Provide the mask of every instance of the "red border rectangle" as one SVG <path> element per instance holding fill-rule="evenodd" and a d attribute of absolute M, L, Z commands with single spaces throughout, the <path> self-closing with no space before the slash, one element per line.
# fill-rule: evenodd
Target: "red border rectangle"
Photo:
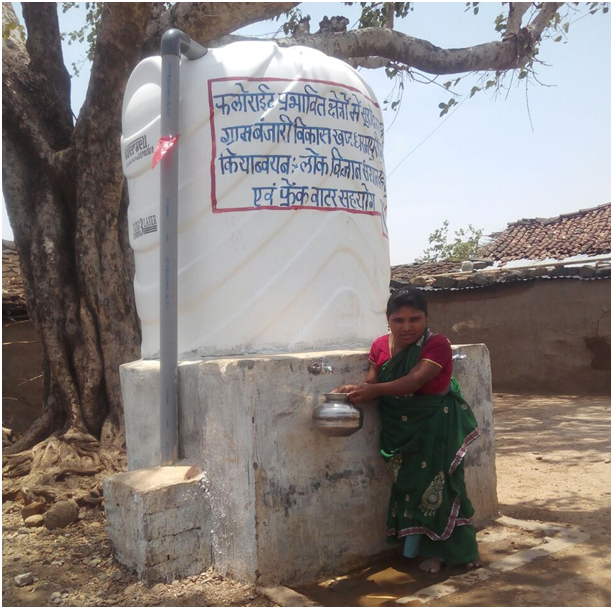
<path fill-rule="evenodd" d="M 305 82 L 331 85 L 349 90 L 359 94 L 365 98 L 376 107 L 380 108 L 379 104 L 370 98 L 357 88 L 335 82 L 315 79 L 299 78 L 294 79 L 270 77 L 223 77 L 208 80 L 208 92 L 210 112 L 210 125 L 212 142 L 211 155 L 211 202 L 213 214 L 215 213 L 274 210 L 279 211 L 294 211 L 306 209 L 321 211 L 338 211 L 347 213 L 382 217 L 382 213 L 377 211 L 366 211 L 332 208 L 325 208 L 314 206 L 286 207 L 275 206 L 261 207 L 256 208 L 252 207 L 217 208 L 215 164 L 217 152 L 213 97 L 213 84 L 217 82 L 228 81 L 268 82 L 272 81 L 289 82 Z M 387 231 L 383 220 L 382 225 L 386 229 L 381 232 L 387 238 Z"/>

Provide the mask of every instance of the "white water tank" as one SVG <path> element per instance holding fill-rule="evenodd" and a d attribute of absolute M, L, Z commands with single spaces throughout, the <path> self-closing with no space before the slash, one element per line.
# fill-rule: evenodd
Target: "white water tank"
<path fill-rule="evenodd" d="M 363 347 L 385 331 L 384 307 L 389 293 L 389 253 L 387 233 L 382 114 L 373 92 L 359 74 L 343 62 L 302 46 L 282 50 L 271 42 L 241 42 L 211 50 L 200 60 L 181 59 L 179 154 L 179 247 L 178 340 L 179 354 L 220 355 Z M 151 57 L 138 64 L 128 82 L 123 105 L 122 159 L 130 196 L 128 219 L 136 267 L 135 284 L 136 304 L 142 327 L 142 358 L 155 357 L 159 352 L 159 213 L 160 167 L 150 167 L 160 132 L 161 57 Z"/>

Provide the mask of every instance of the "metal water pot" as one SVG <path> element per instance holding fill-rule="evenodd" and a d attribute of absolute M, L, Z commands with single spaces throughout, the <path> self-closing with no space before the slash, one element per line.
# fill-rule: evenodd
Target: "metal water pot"
<path fill-rule="evenodd" d="M 324 435 L 336 437 L 344 437 L 349 436 L 361 429 L 363 424 L 363 411 L 350 403 L 348 399 L 348 394 L 338 393 L 328 393 L 324 395 L 325 401 L 314 408 L 313 417 L 314 426 Z"/>

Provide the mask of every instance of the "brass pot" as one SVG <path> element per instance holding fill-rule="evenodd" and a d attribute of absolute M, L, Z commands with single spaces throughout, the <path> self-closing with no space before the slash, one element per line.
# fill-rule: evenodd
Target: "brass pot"
<path fill-rule="evenodd" d="M 325 401 L 314 408 L 313 419 L 314 425 L 319 431 L 325 435 L 335 437 L 344 437 L 349 436 L 361 429 L 363 424 L 363 411 L 350 403 L 348 399 L 348 394 L 338 393 L 328 393 L 324 395 Z"/>

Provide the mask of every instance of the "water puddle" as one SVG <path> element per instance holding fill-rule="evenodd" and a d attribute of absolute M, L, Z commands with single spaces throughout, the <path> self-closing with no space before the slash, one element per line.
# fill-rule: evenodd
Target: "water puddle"
<path fill-rule="evenodd" d="M 534 559 L 559 550 L 559 542 L 546 536 L 551 534 L 551 530 L 537 527 L 532 530 L 497 523 L 478 533 L 479 546 L 484 569 L 470 570 L 459 567 L 445 566 L 437 575 L 427 574 L 419 570 L 420 559 L 405 559 L 398 548 L 398 553 L 379 559 L 362 568 L 306 586 L 293 587 L 300 593 L 324 606 L 351 607 L 379 607 L 420 606 L 424 603 L 466 589 L 490 578 L 498 572 L 515 569 Z"/>

